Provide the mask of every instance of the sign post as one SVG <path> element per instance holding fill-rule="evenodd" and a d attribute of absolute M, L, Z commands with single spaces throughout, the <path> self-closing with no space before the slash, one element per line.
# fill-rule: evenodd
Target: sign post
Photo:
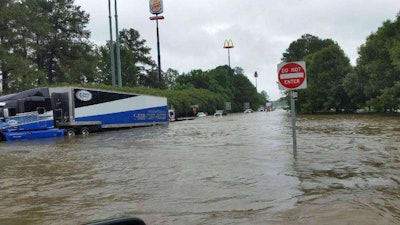
<path fill-rule="evenodd" d="M 304 89 L 307 87 L 306 72 L 306 66 L 304 60 L 299 62 L 291 62 L 278 64 L 278 76 L 279 84 L 286 90 L 290 91 L 291 107 L 292 127 L 293 149 L 293 154 L 295 158 L 297 155 L 297 150 L 296 127 L 295 104 L 295 100 L 297 97 L 297 92 L 294 90 L 300 89 Z"/>
<path fill-rule="evenodd" d="M 225 39 L 223 48 L 228 49 L 228 63 L 229 67 L 231 67 L 230 62 L 230 49 L 233 48 L 234 48 L 234 47 L 233 43 L 231 39 L 227 40 L 226 41 Z"/>
<path fill-rule="evenodd" d="M 157 43 L 158 61 L 158 77 L 160 83 L 161 81 L 161 66 L 160 47 L 159 35 L 158 20 L 164 19 L 164 16 L 159 16 L 159 14 L 163 13 L 163 4 L 162 0 L 149 0 L 149 2 L 150 12 L 156 16 L 154 16 L 150 17 L 150 20 L 156 20 L 156 25 Z"/>

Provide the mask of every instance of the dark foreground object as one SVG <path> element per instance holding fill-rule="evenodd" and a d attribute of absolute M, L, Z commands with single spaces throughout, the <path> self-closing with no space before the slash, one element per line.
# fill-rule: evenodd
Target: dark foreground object
<path fill-rule="evenodd" d="M 105 220 L 88 223 L 84 224 L 85 225 L 146 225 L 144 221 L 139 218 L 133 217 L 124 217 L 120 218 L 110 219 Z"/>

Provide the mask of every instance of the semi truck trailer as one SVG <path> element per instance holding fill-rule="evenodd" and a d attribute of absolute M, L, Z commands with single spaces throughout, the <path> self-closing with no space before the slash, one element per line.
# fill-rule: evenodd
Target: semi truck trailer
<path fill-rule="evenodd" d="M 80 134 L 86 135 L 92 132 L 96 132 L 109 129 L 126 128 L 167 124 L 169 120 L 168 105 L 166 97 L 155 96 L 93 89 L 78 87 L 42 87 L 11 94 L 0 96 L 0 139 L 4 141 L 23 139 L 30 139 Z"/>

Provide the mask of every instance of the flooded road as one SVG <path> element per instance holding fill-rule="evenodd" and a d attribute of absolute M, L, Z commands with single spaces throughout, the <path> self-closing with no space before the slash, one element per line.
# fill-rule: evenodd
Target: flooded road
<path fill-rule="evenodd" d="M 89 221 L 124 216 L 136 216 L 142 218 L 148 225 L 234 224 L 400 224 L 400 117 L 386 117 L 374 115 L 303 115 L 297 117 L 297 132 L 298 154 L 296 160 L 292 154 L 291 122 L 290 113 L 280 110 L 272 112 L 259 112 L 248 114 L 232 114 L 222 117 L 211 116 L 188 121 L 170 123 L 169 125 L 113 131 L 68 138 L 0 143 L 0 224 L 81 224 Z"/>

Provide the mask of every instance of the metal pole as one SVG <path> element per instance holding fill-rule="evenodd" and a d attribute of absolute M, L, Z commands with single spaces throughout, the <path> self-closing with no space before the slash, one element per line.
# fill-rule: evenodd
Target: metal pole
<path fill-rule="evenodd" d="M 111 9 L 111 5 L 110 0 L 108 0 L 109 16 L 109 20 L 110 38 L 110 52 L 111 64 L 112 86 L 115 86 L 115 70 L 114 53 L 113 41 L 112 32 L 112 26 Z"/>
<path fill-rule="evenodd" d="M 296 123 L 295 100 L 294 91 L 292 90 L 290 91 L 291 105 L 291 109 L 292 125 L 292 129 L 293 147 L 293 154 L 295 158 L 297 155 L 297 148 L 296 131 Z"/>
<path fill-rule="evenodd" d="M 161 82 L 161 64 L 160 49 L 159 35 L 158 20 L 157 18 L 156 21 L 156 26 L 157 38 L 157 42 L 158 58 L 158 74 L 159 82 Z"/>
<path fill-rule="evenodd" d="M 117 0 L 115 0 L 115 15 L 116 33 L 116 39 L 117 57 L 117 67 L 118 79 L 118 83 L 119 87 L 122 87 L 121 69 L 120 51 L 119 37 L 118 24 L 117 7 Z"/>
<path fill-rule="evenodd" d="M 230 62 L 230 48 L 231 48 L 235 47 L 233 46 L 233 42 L 229 39 L 230 40 L 225 40 L 223 48 L 229 49 L 228 50 L 228 66 L 231 67 Z"/>
<path fill-rule="evenodd" d="M 230 48 L 228 48 L 228 63 L 229 67 L 231 67 L 230 62 Z"/>
<path fill-rule="evenodd" d="M 257 90 L 257 81 L 258 75 L 257 70 L 254 74 L 256 87 L 256 92 Z"/>

